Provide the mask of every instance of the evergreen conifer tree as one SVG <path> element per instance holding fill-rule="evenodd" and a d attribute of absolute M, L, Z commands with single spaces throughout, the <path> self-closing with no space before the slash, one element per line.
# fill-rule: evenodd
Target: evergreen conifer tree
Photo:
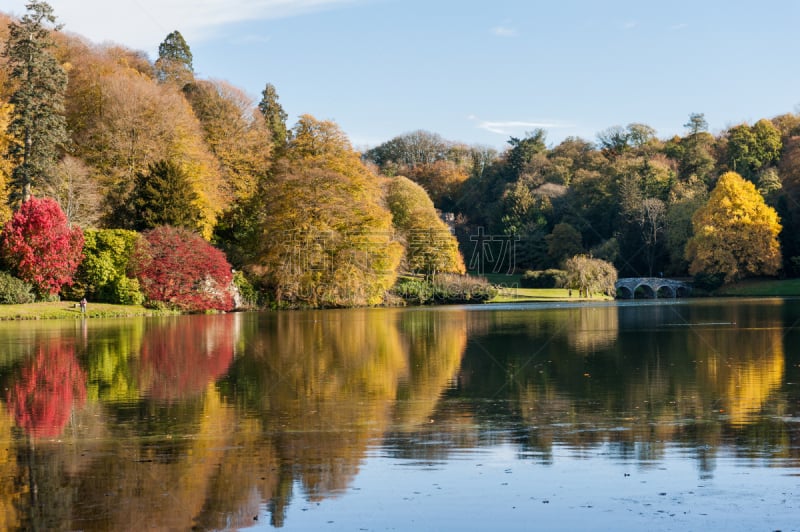
<path fill-rule="evenodd" d="M 54 25 L 53 29 L 58 30 L 61 26 L 55 26 L 56 19 L 51 6 L 41 0 L 33 0 L 26 6 L 29 12 L 18 22 L 9 24 L 9 35 L 3 55 L 7 58 L 10 69 L 10 81 L 15 87 L 10 99 L 13 109 L 7 132 L 14 141 L 9 145 L 8 154 L 14 165 L 12 173 L 12 199 L 26 201 L 31 197 L 33 187 L 52 181 L 56 164 L 69 139 L 65 119 L 65 95 L 68 81 L 67 74 L 50 51 L 54 44 L 47 24 Z"/>
<path fill-rule="evenodd" d="M 169 34 L 159 46 L 159 57 L 155 63 L 156 78 L 162 83 L 167 83 L 174 82 L 181 88 L 194 79 L 193 61 L 193 57 L 189 46 L 179 31 L 175 30 Z"/>
<path fill-rule="evenodd" d="M 257 106 L 265 118 L 268 129 L 271 133 L 273 142 L 274 149 L 279 152 L 286 144 L 288 140 L 288 136 L 286 122 L 288 116 L 278 101 L 279 98 L 275 87 L 268 82 L 262 93 L 262 99 Z"/>
<path fill-rule="evenodd" d="M 195 231 L 199 229 L 201 213 L 197 205 L 198 197 L 190 183 L 187 175 L 179 165 L 170 161 L 161 161 L 150 165 L 148 172 L 138 173 L 129 204 L 131 225 L 133 229 L 141 231 L 164 225 L 184 228 Z"/>

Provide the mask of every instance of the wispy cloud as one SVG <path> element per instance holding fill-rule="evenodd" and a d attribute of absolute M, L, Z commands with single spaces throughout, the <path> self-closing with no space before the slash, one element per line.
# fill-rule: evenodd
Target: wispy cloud
<path fill-rule="evenodd" d="M 230 41 L 235 44 L 260 44 L 267 43 L 271 41 L 271 37 L 266 35 L 246 34 L 248 35 L 242 35 L 234 38 Z"/>
<path fill-rule="evenodd" d="M 685 29 L 689 27 L 689 23 L 678 23 L 680 24 L 676 24 L 669 27 L 670 30 L 676 31 Z"/>
<path fill-rule="evenodd" d="M 639 24 L 639 22 L 635 20 L 629 20 L 624 23 L 622 27 L 625 30 L 630 30 L 636 28 Z"/>
<path fill-rule="evenodd" d="M 186 37 L 190 44 L 204 40 L 218 33 L 221 26 L 238 22 L 285 18 L 362 2 L 367 0 L 130 0 L 122 2 L 110 2 L 106 0 L 49 0 L 60 22 L 65 24 L 65 30 L 81 34 L 96 42 L 110 41 L 153 52 L 168 33 L 177 29 Z M 27 0 L 10 0 L 11 6 L 2 9 L 15 14 L 24 14 Z"/>
<path fill-rule="evenodd" d="M 496 134 L 505 135 L 518 134 L 538 128 L 546 129 L 557 128 L 566 128 L 572 126 L 554 121 L 524 121 L 512 120 L 510 121 L 478 121 L 477 127 Z M 468 119 L 477 120 L 472 114 Z"/>
<path fill-rule="evenodd" d="M 518 31 L 514 28 L 506 26 L 496 26 L 491 29 L 491 33 L 497 36 L 502 37 L 515 37 L 518 35 Z"/>

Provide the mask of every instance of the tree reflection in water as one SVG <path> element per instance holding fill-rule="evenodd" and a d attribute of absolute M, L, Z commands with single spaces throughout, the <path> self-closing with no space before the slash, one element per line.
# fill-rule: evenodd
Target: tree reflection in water
<path fill-rule="evenodd" d="M 35 354 L 22 369 L 19 376 L 8 391 L 7 400 L 18 426 L 22 427 L 30 436 L 47 438 L 60 436 L 69 421 L 74 408 L 81 408 L 86 398 L 86 375 L 76 359 L 74 343 L 69 339 L 51 339 L 39 345 Z"/>
<path fill-rule="evenodd" d="M 603 454 L 652 468 L 675 444 L 693 450 L 702 475 L 713 474 L 717 450 L 729 445 L 744 455 L 768 449 L 800 464 L 796 430 L 778 421 L 799 401 L 784 381 L 799 381 L 800 373 L 786 358 L 782 306 L 763 303 L 756 308 L 654 307 L 605 306 L 527 311 L 452 308 L 414 310 L 376 309 L 183 317 L 132 322 L 128 330 L 93 323 L 79 357 L 89 370 L 87 378 L 80 369 L 69 333 L 60 342 L 42 341 L 30 359 L 15 358 L 7 379 L 10 421 L 39 435 L 36 441 L 5 433 L 11 450 L 0 467 L 0 508 L 18 508 L 22 515 L 8 514 L 5 522 L 30 528 L 131 529 L 136 527 L 222 529 L 247 527 L 266 510 L 275 528 L 286 524 L 294 510 L 347 494 L 375 448 L 397 460 L 446 462 L 461 450 L 510 444 L 518 450 L 518 459 L 556 460 L 555 448 L 569 449 L 579 454 L 603 447 Z M 75 430 L 62 431 L 72 409 Z M 47 441 L 45 436 L 64 438 L 77 446 Z M 84 403 L 86 379 L 91 393 Z"/>

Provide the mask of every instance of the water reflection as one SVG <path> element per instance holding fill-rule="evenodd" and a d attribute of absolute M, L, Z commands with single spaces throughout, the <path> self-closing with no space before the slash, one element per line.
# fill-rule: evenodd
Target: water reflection
<path fill-rule="evenodd" d="M 86 377 L 75 356 L 75 347 L 70 339 L 53 339 L 44 342 L 38 346 L 35 354 L 23 366 L 7 394 L 8 407 L 13 413 L 17 425 L 33 437 L 56 437 L 60 435 L 69 420 L 74 408 L 80 408 L 86 399 Z"/>
<path fill-rule="evenodd" d="M 797 414 L 800 357 L 785 346 L 796 345 L 800 304 L 775 300 L 720 305 L 712 302 L 576 306 L 300 312 L 144 319 L 19 327 L 18 334 L 0 324 L 0 372 L 6 395 L 0 414 L 0 527 L 66 529 L 228 529 L 252 526 L 257 518 L 275 527 L 290 525 L 292 508 L 348 496 L 375 452 L 427 468 L 477 449 L 511 445 L 517 459 L 553 466 L 564 448 L 589 461 L 602 448 L 602 460 L 633 461 L 642 469 L 657 467 L 678 445 L 696 465 L 699 478 L 713 478 L 720 450 L 730 449 L 745 459 L 780 460 L 782 465 L 800 466 L 800 431 L 786 420 Z"/>

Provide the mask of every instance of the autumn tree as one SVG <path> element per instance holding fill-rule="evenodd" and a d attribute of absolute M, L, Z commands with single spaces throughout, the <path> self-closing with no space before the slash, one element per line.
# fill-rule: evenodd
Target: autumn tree
<path fill-rule="evenodd" d="M 70 227 L 64 214 L 56 201 L 48 198 L 33 198 L 25 202 L 4 227 L 0 244 L 0 252 L 5 263 L 17 277 L 32 284 L 39 294 L 44 296 L 57 294 L 62 286 L 72 284 L 72 278 L 81 260 L 84 240 L 80 227 Z"/>
<path fill-rule="evenodd" d="M 439 273 L 451 273 L 464 274 L 465 270 L 463 259 L 458 248 L 458 243 L 447 225 L 440 219 L 430 198 L 423 188 L 405 177 L 396 177 L 387 179 L 385 186 L 387 204 L 392 214 L 393 225 L 405 242 L 405 268 L 410 272 L 433 276 Z"/>
<path fill-rule="evenodd" d="M 725 282 L 732 282 L 747 276 L 762 275 L 775 275 L 781 267 L 781 254 L 778 238 L 781 228 L 776 211 L 767 206 L 753 184 L 733 171 L 722 175 L 709 197 L 708 202 L 695 213 L 692 220 L 694 234 L 687 244 L 686 255 L 690 262 L 689 273 L 694 274 L 703 273 L 724 275 Z"/>
<path fill-rule="evenodd" d="M 157 79 L 162 83 L 173 83 L 181 87 L 193 80 L 194 76 L 193 63 L 193 57 L 189 46 L 179 31 L 175 30 L 169 34 L 159 46 L 159 56 L 154 65 Z"/>
<path fill-rule="evenodd" d="M 6 130 L 13 140 L 8 147 L 8 155 L 13 162 L 13 197 L 26 202 L 30 198 L 34 187 L 47 183 L 53 178 L 54 168 L 62 150 L 69 140 L 64 113 L 64 100 L 67 83 L 67 74 L 50 51 L 54 44 L 49 26 L 55 24 L 56 19 L 50 5 L 40 0 L 33 0 L 26 6 L 29 11 L 19 22 L 12 22 L 3 55 L 7 58 L 10 69 L 10 81 L 16 86 L 9 101 L 12 106 L 11 118 Z M 61 26 L 53 26 L 57 31 Z"/>
<path fill-rule="evenodd" d="M 447 141 L 437 134 L 422 130 L 419 130 L 400 135 L 368 151 L 364 155 L 366 159 L 378 165 L 386 175 L 396 175 L 391 168 L 413 168 L 418 165 L 429 164 L 445 159 L 450 145 Z"/>
<path fill-rule="evenodd" d="M 201 125 L 206 143 L 220 164 L 222 175 L 222 182 L 227 194 L 235 201 L 245 200 L 254 195 L 258 179 L 265 174 L 270 162 L 272 142 L 269 138 L 268 123 L 257 109 L 251 99 L 241 90 L 225 82 L 219 81 L 196 81 L 186 85 L 183 91 Z"/>
<path fill-rule="evenodd" d="M 232 273 L 230 265 L 222 252 L 212 246 L 196 233 L 180 228 L 161 226 L 144 233 L 134 254 L 132 268 L 147 299 L 151 304 L 160 304 L 185 311 L 232 310 L 234 305 L 231 290 Z"/>
<path fill-rule="evenodd" d="M 82 227 L 90 227 L 95 226 L 99 219 L 102 200 L 100 189 L 89 168 L 82 160 L 72 156 L 66 156 L 56 166 L 53 180 L 44 188 L 43 192 L 57 201 L 70 224 L 76 224 Z"/>
<path fill-rule="evenodd" d="M 199 229 L 201 213 L 198 207 L 199 197 L 191 186 L 188 176 L 182 167 L 172 161 L 160 161 L 151 165 L 147 171 L 137 174 L 133 191 L 127 202 L 129 212 L 128 221 L 132 229 L 142 231 L 164 225 L 169 225 L 195 231 Z"/>
<path fill-rule="evenodd" d="M 205 142 L 202 127 L 185 97 L 171 86 L 158 84 L 135 69 L 107 63 L 109 58 L 90 55 L 75 57 L 73 92 L 76 96 L 69 103 L 70 122 L 75 140 L 75 152 L 91 169 L 105 200 L 102 213 L 102 223 L 107 227 L 128 227 L 127 202 L 139 173 L 148 172 L 150 166 L 163 160 L 179 165 L 187 175 L 189 186 L 198 196 L 197 206 L 201 213 L 201 233 L 209 238 L 218 217 L 232 202 L 231 190 L 223 180 L 219 162 Z"/>
<path fill-rule="evenodd" d="M 258 196 L 260 201 L 253 211 L 254 230 L 249 242 L 250 256 L 247 267 L 263 281 L 278 304 L 334 307 L 377 304 L 382 302 L 388 290 L 394 283 L 403 248 L 394 238 L 390 213 L 383 205 L 379 183 L 363 164 L 344 134 L 335 124 L 303 115 L 294 128 L 285 157 L 277 163 Z"/>

